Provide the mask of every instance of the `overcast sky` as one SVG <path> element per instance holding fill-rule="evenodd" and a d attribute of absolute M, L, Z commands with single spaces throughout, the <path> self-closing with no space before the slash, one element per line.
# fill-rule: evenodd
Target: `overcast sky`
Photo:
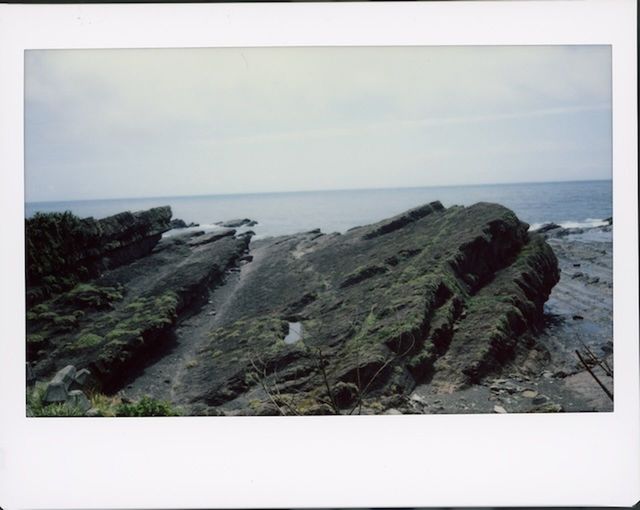
<path fill-rule="evenodd" d="M 473 47 L 198 49 L 160 50 L 64 50 L 27 51 L 25 59 L 26 201 L 62 200 L 334 189 L 458 185 L 488 183 L 602 179 L 611 178 L 611 92 L 610 51 L 608 46 L 540 47 Z"/>

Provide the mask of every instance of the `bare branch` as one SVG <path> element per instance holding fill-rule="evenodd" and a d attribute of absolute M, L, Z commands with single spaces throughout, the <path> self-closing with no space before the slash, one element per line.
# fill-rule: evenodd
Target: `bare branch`
<path fill-rule="evenodd" d="M 588 372 L 594 379 L 610 399 L 612 402 L 614 399 L 613 395 L 610 391 L 600 380 L 587 364 L 582 356 L 577 349 L 575 352 L 582 364 Z"/>

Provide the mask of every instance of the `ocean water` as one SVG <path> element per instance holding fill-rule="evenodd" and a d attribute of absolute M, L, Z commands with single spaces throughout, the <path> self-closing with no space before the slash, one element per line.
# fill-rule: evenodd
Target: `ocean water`
<path fill-rule="evenodd" d="M 566 227 L 593 226 L 604 224 L 602 220 L 612 215 L 612 181 L 576 181 L 570 182 L 540 183 L 382 189 L 342 190 L 275 193 L 96 200 L 58 202 L 35 202 L 25 204 L 25 213 L 28 218 L 37 212 L 70 211 L 79 216 L 101 218 L 127 210 L 134 211 L 168 204 L 172 207 L 173 217 L 200 224 L 204 230 L 215 229 L 215 222 L 238 218 L 251 218 L 259 222 L 253 229 L 259 237 L 288 234 L 319 228 L 324 232 L 343 232 L 353 227 L 378 221 L 431 201 L 440 200 L 445 207 L 453 205 L 471 205 L 479 201 L 499 203 L 513 210 L 521 220 L 528 223 L 534 228 L 546 222 L 554 222 Z"/>

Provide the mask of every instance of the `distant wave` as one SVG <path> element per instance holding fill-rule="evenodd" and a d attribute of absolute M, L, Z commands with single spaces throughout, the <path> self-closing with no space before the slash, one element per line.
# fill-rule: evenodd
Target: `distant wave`
<path fill-rule="evenodd" d="M 553 222 L 564 228 L 592 228 L 606 226 L 609 224 L 606 220 L 600 219 L 588 218 L 583 221 L 568 221 Z M 546 222 L 544 223 L 535 223 L 531 224 L 529 230 L 536 230 L 540 228 L 544 225 L 551 222 Z"/>

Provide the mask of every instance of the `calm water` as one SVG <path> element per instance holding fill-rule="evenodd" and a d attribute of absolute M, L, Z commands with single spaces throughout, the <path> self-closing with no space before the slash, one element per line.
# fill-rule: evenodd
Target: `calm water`
<path fill-rule="evenodd" d="M 481 201 L 500 203 L 514 210 L 520 219 L 534 226 L 551 221 L 567 226 L 593 225 L 612 215 L 612 181 L 582 181 L 576 182 L 519 184 L 391 189 L 331 191 L 178 197 L 26 203 L 26 216 L 39 212 L 71 210 L 77 216 L 99 218 L 127 210 L 139 210 L 170 204 L 175 218 L 200 224 L 205 228 L 216 228 L 212 225 L 218 221 L 245 217 L 257 220 L 259 224 L 251 228 L 260 236 L 290 234 L 319 227 L 325 232 L 343 232 L 352 227 L 377 221 L 434 200 L 440 200 L 445 206 L 468 205 Z"/>

